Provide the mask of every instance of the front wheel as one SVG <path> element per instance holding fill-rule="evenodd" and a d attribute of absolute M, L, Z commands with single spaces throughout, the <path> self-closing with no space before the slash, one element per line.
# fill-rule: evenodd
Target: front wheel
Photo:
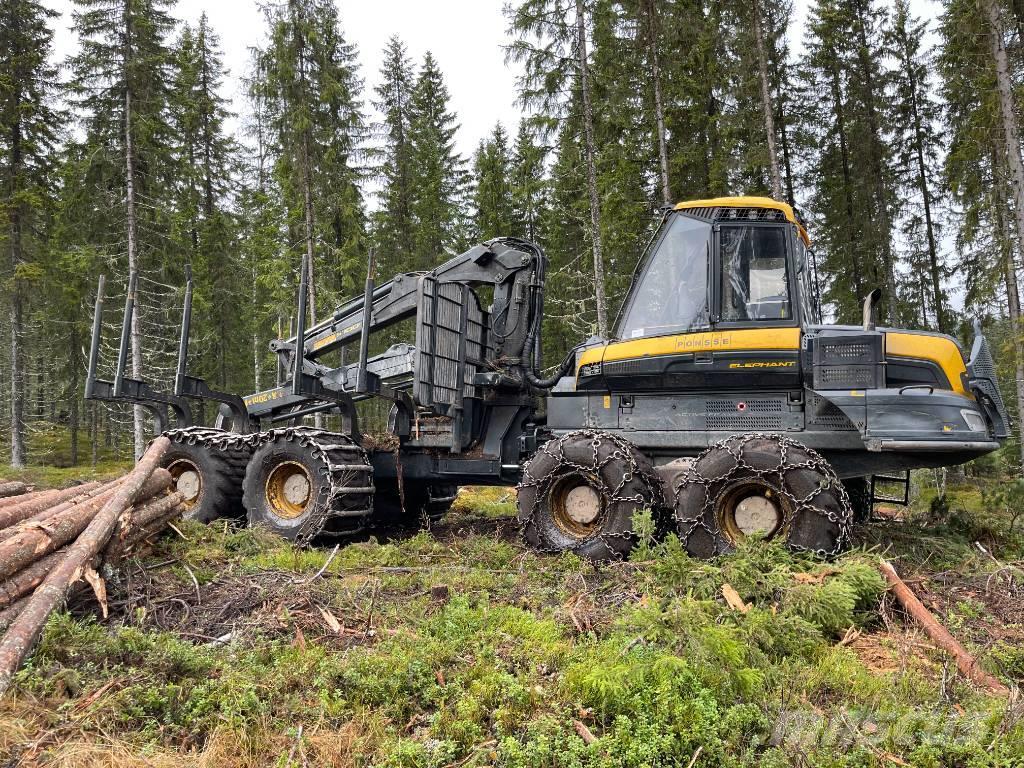
<path fill-rule="evenodd" d="M 554 552 L 570 551 L 596 561 L 623 559 L 635 545 L 634 514 L 647 508 L 656 513 L 663 505 L 661 485 L 648 458 L 633 445 L 620 437 L 600 431 L 580 430 L 549 440 L 526 464 L 518 491 L 518 515 L 524 538 L 535 549 Z"/>
<path fill-rule="evenodd" d="M 676 482 L 674 489 L 674 515 L 679 538 L 692 556 L 706 559 L 732 551 L 740 541 L 751 536 L 783 539 L 791 550 L 808 552 L 827 557 L 837 555 L 848 543 L 853 513 L 844 487 L 827 461 L 814 451 L 791 439 L 777 435 L 748 434 L 729 437 L 702 453 Z"/>

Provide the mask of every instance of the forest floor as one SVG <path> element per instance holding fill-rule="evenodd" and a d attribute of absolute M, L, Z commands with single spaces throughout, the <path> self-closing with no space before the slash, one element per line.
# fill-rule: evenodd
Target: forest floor
<path fill-rule="evenodd" d="M 916 508 L 862 528 L 854 551 L 825 564 L 758 541 L 714 563 L 690 560 L 675 540 L 643 543 L 631 561 L 597 567 L 574 556 L 537 555 L 520 545 L 511 491 L 465 489 L 452 512 L 430 530 L 381 535 L 342 547 L 299 550 L 261 531 L 186 524 L 108 583 L 110 616 L 104 620 L 92 595 L 79 591 L 66 611 L 51 619 L 41 644 L 0 705 L 0 766 L 502 766 L 530 768 L 545 766 L 1024 766 L 1024 573 L 1024 521 L 983 501 L 977 485 L 952 488 L 950 509 L 935 521 L 923 497 Z M 925 604 L 1013 693 L 1009 699 L 972 687 L 887 596 L 876 562 L 890 559 Z M 724 599 L 726 584 L 742 597 L 743 605 Z"/>

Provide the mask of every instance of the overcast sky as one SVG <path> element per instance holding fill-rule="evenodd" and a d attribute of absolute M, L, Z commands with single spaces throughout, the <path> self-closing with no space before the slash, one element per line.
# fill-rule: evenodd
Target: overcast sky
<path fill-rule="evenodd" d="M 468 157 L 499 119 L 513 133 L 523 110 L 516 105 L 516 79 L 520 68 L 514 64 L 506 65 L 503 46 L 509 42 L 502 7 L 506 0 L 337 0 L 345 38 L 358 47 L 362 75 L 367 84 L 367 95 L 377 80 L 381 52 L 390 36 L 397 33 L 407 44 L 415 62 L 431 49 L 443 69 L 461 128 L 457 136 L 459 152 Z M 173 14 L 179 19 L 195 22 L 204 10 L 221 40 L 225 61 L 231 73 L 224 85 L 238 112 L 245 108 L 241 95 L 241 76 L 246 73 L 250 56 L 249 48 L 261 41 L 265 24 L 255 0 L 179 0 Z M 46 4 L 62 13 L 56 29 L 55 54 L 60 61 L 77 46 L 70 29 L 72 0 L 43 0 Z M 796 0 L 796 16 L 792 34 L 794 48 L 798 48 L 808 0 Z M 918 15 L 933 19 L 939 11 L 936 0 L 912 0 L 911 4 Z"/>

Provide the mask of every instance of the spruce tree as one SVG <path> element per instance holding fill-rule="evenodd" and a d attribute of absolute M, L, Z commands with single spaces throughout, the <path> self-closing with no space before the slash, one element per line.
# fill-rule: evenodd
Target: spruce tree
<path fill-rule="evenodd" d="M 335 5 L 327 0 L 288 0 L 284 3 L 264 6 L 271 38 L 267 49 L 258 53 L 259 88 L 268 112 L 270 128 L 274 138 L 274 176 L 287 212 L 288 246 L 307 256 L 311 271 L 309 286 L 309 322 L 316 322 L 318 292 L 327 291 L 326 304 L 333 304 L 344 294 L 351 293 L 362 280 L 365 249 L 365 220 L 360 184 L 365 174 L 362 155 L 366 132 L 361 100 L 362 84 L 357 68 L 355 47 L 345 41 Z M 296 257 L 295 284 L 298 276 Z"/>
<path fill-rule="evenodd" d="M 410 142 L 411 98 L 415 75 L 405 44 L 398 37 L 393 35 L 384 51 L 379 83 L 375 90 L 377 98 L 373 105 L 384 118 L 378 128 L 378 174 L 382 187 L 379 207 L 373 217 L 373 229 L 378 271 L 384 275 L 407 270 L 412 262 L 415 234 L 412 210 L 413 194 L 412 146 Z"/>
<path fill-rule="evenodd" d="M 606 294 L 605 269 L 602 238 L 601 205 L 598 181 L 593 84 L 590 54 L 588 50 L 592 5 L 582 0 L 526 0 L 508 11 L 510 32 L 517 38 L 509 49 L 510 58 L 525 65 L 520 85 L 521 99 L 525 105 L 537 108 L 546 116 L 545 124 L 550 132 L 572 110 L 579 118 L 569 122 L 580 131 L 583 141 L 583 161 L 586 177 L 586 196 L 589 208 L 589 236 L 592 252 L 593 275 L 592 286 L 596 309 L 596 327 L 599 335 L 607 336 L 609 332 L 608 302 Z"/>
<path fill-rule="evenodd" d="M 466 175 L 463 158 L 456 152 L 454 139 L 458 126 L 455 115 L 448 110 L 449 94 L 442 74 L 432 54 L 427 51 L 411 93 L 409 130 L 410 162 L 412 181 L 411 211 L 414 230 L 411 269 L 429 269 L 443 261 L 446 254 L 456 250 L 465 243 L 465 213 Z"/>
<path fill-rule="evenodd" d="M 512 162 L 512 204 L 513 230 L 530 241 L 542 241 L 541 219 L 547 203 L 548 186 L 545 171 L 545 161 L 547 154 L 547 148 L 537 144 L 526 120 L 521 120 L 519 126 L 513 151 Z"/>
<path fill-rule="evenodd" d="M 947 316 L 947 299 L 942 286 L 947 274 L 938 245 L 940 239 L 936 214 L 941 192 L 938 164 L 942 153 L 942 137 L 939 127 L 941 119 L 941 106 L 932 94 L 930 63 L 921 46 L 926 27 L 925 22 L 912 18 L 906 0 L 897 0 L 891 27 L 887 35 L 890 48 L 898 65 L 893 72 L 895 103 L 896 146 L 901 188 L 906 190 L 905 197 L 916 201 L 906 212 L 904 232 L 912 249 L 909 258 L 911 275 L 918 275 L 922 283 L 922 295 L 927 297 L 918 314 L 927 327 L 932 325 L 944 334 L 953 330 Z"/>
<path fill-rule="evenodd" d="M 883 97 L 886 76 L 880 71 L 882 13 L 866 0 L 818 0 L 811 9 L 805 53 L 800 69 L 802 103 L 801 150 L 807 162 L 814 230 L 824 256 L 822 264 L 829 281 L 824 295 L 841 321 L 854 321 L 860 317 L 863 297 L 876 286 L 885 288 L 882 316 L 894 320 L 899 314 L 899 296 L 896 285 L 897 266 L 893 242 L 894 189 L 892 148 L 887 141 L 892 115 L 882 107 L 888 103 Z"/>
<path fill-rule="evenodd" d="M 472 194 L 473 232 L 474 239 L 482 240 L 500 236 L 524 236 L 523 232 L 517 230 L 514 211 L 512 158 L 508 142 L 508 136 L 503 126 L 498 122 L 489 138 L 481 142 L 473 160 L 473 190 Z"/>
<path fill-rule="evenodd" d="M 237 221 L 229 206 L 235 186 L 238 147 L 225 131 L 225 122 L 230 116 L 221 91 L 225 74 L 218 42 L 204 13 L 195 29 L 185 25 L 174 52 L 174 77 L 170 99 L 171 126 L 175 140 L 174 185 L 176 204 L 175 238 L 188 255 L 195 277 L 193 321 L 197 343 L 191 347 L 199 359 L 198 371 L 221 388 L 244 389 L 251 385 L 249 377 L 239 374 L 247 368 L 241 364 L 235 340 L 240 336 L 245 313 L 239 311 L 244 306 L 224 299 L 244 294 L 245 280 L 241 270 L 237 245 Z"/>
<path fill-rule="evenodd" d="M 25 390 L 25 362 L 24 345 L 28 330 L 25 325 L 27 292 L 42 281 L 39 266 L 40 251 L 44 246 L 46 214 L 53 197 L 53 154 L 59 120 L 53 105 L 57 81 L 55 68 L 49 62 L 53 35 L 47 23 L 58 14 L 34 0 L 9 0 L 0 11 L 0 196 L 0 205 L 5 225 L 0 234 L 8 254 L 3 280 L 8 296 L 10 375 L 9 401 L 11 465 L 23 467 L 26 460 L 24 412 Z"/>
<path fill-rule="evenodd" d="M 124 277 L 131 273 L 155 275 L 165 282 L 180 279 L 180 266 L 158 258 L 168 242 L 170 224 L 168 220 L 172 135 L 168 122 L 168 87 L 171 58 L 166 41 L 175 23 L 168 11 L 172 0 L 75 0 L 74 26 L 81 43 L 80 51 L 69 60 L 72 92 L 83 115 L 84 143 L 89 161 L 79 182 L 93 193 L 93 211 L 82 210 L 79 233 L 83 243 L 98 247 Z M 131 327 L 131 376 L 142 377 L 144 364 L 143 325 L 161 329 L 167 323 L 160 310 L 139 300 Z M 144 411 L 137 405 L 133 410 L 134 449 L 137 457 L 145 447 Z M 146 339 L 145 351 L 155 353 L 159 345 L 153 337 Z M 151 353 L 146 376 L 158 376 Z"/>

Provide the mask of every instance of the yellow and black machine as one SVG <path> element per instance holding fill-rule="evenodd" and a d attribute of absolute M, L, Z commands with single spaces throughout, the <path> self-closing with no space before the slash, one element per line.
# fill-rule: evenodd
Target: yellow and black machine
<path fill-rule="evenodd" d="M 191 289 L 186 290 L 177 379 L 172 394 L 124 377 L 125 342 L 113 383 L 96 376 L 103 287 L 98 298 L 86 397 L 143 404 L 175 444 L 165 461 L 198 520 L 238 514 L 302 543 L 323 535 L 352 535 L 376 520 L 429 519 L 445 513 L 460 485 L 518 485 L 519 521 L 528 544 L 545 551 L 573 551 L 596 560 L 625 557 L 637 541 L 634 517 L 650 509 L 660 531 L 673 530 L 694 556 L 709 557 L 728 551 L 747 535 L 783 539 L 791 548 L 831 556 L 847 545 L 852 523 L 870 515 L 876 479 L 915 468 L 958 464 L 997 449 L 1010 430 L 987 342 L 977 327 L 969 357 L 951 336 L 876 326 L 877 291 L 866 297 L 862 326 L 823 324 L 808 235 L 790 205 L 757 196 L 683 202 L 666 212 L 619 312 L 613 339 L 591 339 L 572 350 L 549 378 L 540 373 L 546 258 L 538 245 L 509 237 L 483 243 L 427 272 L 404 273 L 376 286 L 371 267 L 364 292 L 313 328 L 305 328 L 305 284 L 300 285 L 296 334 L 270 343 L 280 360 L 277 386 L 244 397 L 215 391 L 186 372 Z M 391 402 L 386 436 L 360 431 L 358 403 L 373 398 Z M 206 398 L 222 404 L 216 426 L 194 426 L 188 402 Z M 412 337 L 371 357 L 372 337 L 405 321 Z M 334 414 L 338 429 L 316 429 L 305 422 L 314 413 Z M 134 291 L 129 289 L 124 328 L 130 324 Z"/>

